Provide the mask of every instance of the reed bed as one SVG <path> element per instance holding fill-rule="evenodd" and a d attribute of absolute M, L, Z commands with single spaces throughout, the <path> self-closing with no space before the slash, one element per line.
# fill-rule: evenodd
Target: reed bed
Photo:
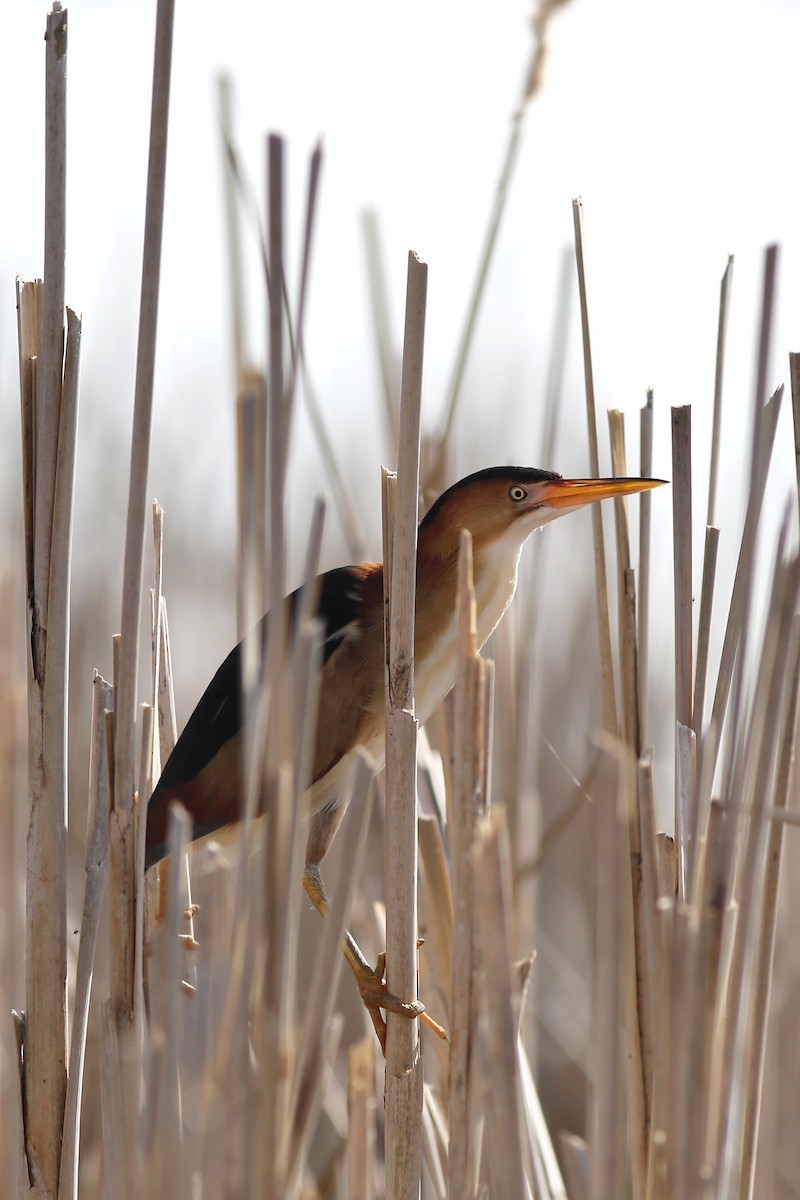
<path fill-rule="evenodd" d="M 625 500 L 615 500 L 613 550 L 608 549 L 599 505 L 593 509 L 594 575 L 580 623 L 594 627 L 590 653 L 567 623 L 549 647 L 537 619 L 544 596 L 546 540 L 529 549 L 515 605 L 487 649 L 477 648 L 470 535 L 463 533 L 459 559 L 457 684 L 444 709 L 418 731 L 412 690 L 417 504 L 458 477 L 451 440 L 470 343 L 527 107 L 537 92 L 550 7 L 540 8 L 532 64 L 515 121 L 440 428 L 426 430 L 421 408 L 427 267 L 410 253 L 399 391 L 377 225 L 365 227 L 387 422 L 398 462 L 384 474 L 387 751 L 385 785 L 365 756 L 354 773 L 350 804 L 329 869 L 331 916 L 309 926 L 299 888 L 320 650 L 315 590 L 325 513 L 318 505 L 304 551 L 306 584 L 295 629 L 282 620 L 289 534 L 284 503 L 296 403 L 314 394 L 302 341 L 322 157 L 311 155 L 296 289 L 287 282 L 285 146 L 275 135 L 267 140 L 266 211 L 256 217 L 235 144 L 229 84 L 221 86 L 238 430 L 238 622 L 244 636 L 268 607 L 274 618 L 267 647 L 245 637 L 246 784 L 241 825 L 195 844 L 186 813 L 172 813 L 169 862 L 143 879 L 143 807 L 177 736 L 167 607 L 161 580 L 171 537 L 160 506 L 152 508 L 153 570 L 149 606 L 141 601 L 172 36 L 172 0 L 159 0 L 123 598 L 113 681 L 87 677 L 92 703 L 84 890 L 79 949 L 67 991 L 66 747 L 71 511 L 76 437 L 80 320 L 64 304 L 66 14 L 56 4 L 46 29 L 48 123 L 44 279 L 18 283 L 24 554 L 6 569 L 1 595 L 10 612 L 24 589 L 27 623 L 4 622 L 0 684 L 2 800 L 8 825 L 0 892 L 0 1197 L 309 1197 L 582 1200 L 725 1200 L 797 1195 L 797 974 L 782 908 L 795 901 L 793 872 L 781 869 L 797 835 L 795 747 L 800 709 L 800 564 L 793 504 L 777 529 L 762 512 L 783 392 L 769 377 L 778 249 L 766 251 L 753 393 L 747 504 L 731 597 L 715 585 L 717 554 L 716 487 L 726 459 L 722 397 L 732 261 L 722 277 L 712 446 L 705 497 L 693 472 L 691 408 L 671 410 L 675 661 L 673 711 L 674 796 L 655 796 L 650 712 L 657 688 L 648 653 L 665 614 L 651 599 L 651 509 L 665 494 L 641 498 L 636 548 Z M 363 1012 L 337 991 L 345 924 L 386 957 L 390 990 L 421 997 L 450 1033 L 445 1043 L 422 1024 L 390 1016 L 384 1063 Z M 245 360 L 242 217 L 261 224 L 268 316 L 262 369 Z M 580 200 L 573 210 L 577 275 L 587 404 L 587 473 L 600 474 L 605 448 L 594 393 L 588 290 L 591 261 Z M 612 473 L 651 473 L 657 400 L 649 393 L 641 413 L 639 463 L 629 461 L 623 415 L 607 413 Z M 562 285 L 542 427 L 543 465 L 550 465 L 557 438 L 569 303 Z M 363 543 L 343 464 L 335 462 L 319 405 L 313 415 L 336 509 L 354 547 Z M 547 1076 L 545 1042 L 555 1042 L 554 1003 L 582 1026 L 559 1085 Z M 598 715 L 585 717 L 580 761 L 548 740 L 542 728 L 581 720 L 592 689 Z M 150 608 L 150 681 L 145 705 L 137 697 L 142 609 Z M 800 354 L 789 367 L 797 460 L 800 465 Z M 19 903 L 20 868 L 13 851 L 28 829 L 26 914 Z M 368 865 L 385 834 L 385 890 Z M 764 606 L 756 602 L 756 567 L 767 555 Z M 559 719 L 546 720 L 557 658 Z M 695 580 L 693 542 L 704 541 L 702 581 Z M 725 631 L 718 664 L 709 649 L 714 631 Z M 571 899 L 551 884 L 567 873 Z"/>

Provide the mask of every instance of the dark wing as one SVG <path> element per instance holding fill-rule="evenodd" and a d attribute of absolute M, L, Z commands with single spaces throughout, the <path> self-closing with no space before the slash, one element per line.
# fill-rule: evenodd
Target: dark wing
<path fill-rule="evenodd" d="M 243 643 L 239 643 L 224 660 L 192 713 L 165 766 L 148 804 L 146 843 L 146 867 L 164 856 L 169 803 L 174 799 L 180 800 L 194 818 L 196 837 L 239 819 L 241 796 L 238 747 L 233 741 L 242 729 L 244 718 L 241 696 L 241 680 Z M 347 628 L 357 618 L 359 589 L 364 574 L 362 567 L 343 567 L 324 573 L 314 582 L 318 592 L 317 614 L 324 622 L 323 664 L 327 662 L 341 642 Z M 288 599 L 290 622 L 294 626 L 303 589 L 297 589 Z M 268 631 L 268 614 L 261 621 L 254 632 L 265 648 Z"/>

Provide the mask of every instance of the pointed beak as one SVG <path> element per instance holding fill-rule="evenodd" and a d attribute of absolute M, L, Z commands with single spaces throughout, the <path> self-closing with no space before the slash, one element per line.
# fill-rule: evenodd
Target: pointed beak
<path fill-rule="evenodd" d="M 538 485 L 535 502 L 554 509 L 574 509 L 604 498 L 633 494 L 654 488 L 668 482 L 660 479 L 632 478 L 608 478 L 604 479 L 560 479 Z"/>

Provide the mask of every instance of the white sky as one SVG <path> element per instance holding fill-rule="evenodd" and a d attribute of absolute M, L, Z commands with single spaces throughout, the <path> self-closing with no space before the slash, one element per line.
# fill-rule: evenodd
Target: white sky
<path fill-rule="evenodd" d="M 538 461 L 539 417 L 560 255 L 572 239 L 571 197 L 584 196 L 597 403 L 626 410 L 632 474 L 645 387 L 656 388 L 657 474 L 670 477 L 669 405 L 695 405 L 695 471 L 705 480 L 720 279 L 729 253 L 736 255 L 724 415 L 723 560 L 730 567 L 742 513 L 741 436 L 750 430 L 757 306 L 764 245 L 782 243 L 772 386 L 787 380 L 786 354 L 800 346 L 800 242 L 798 238 L 797 65 L 800 48 L 800 6 L 793 0 L 571 0 L 553 22 L 547 85 L 533 106 L 469 366 L 459 436 L 461 473 L 497 462 L 519 461 L 581 475 L 587 471 L 581 364 L 575 326 L 571 340 L 564 433 L 556 463 Z M 408 248 L 430 263 L 424 406 L 429 427 L 439 415 L 513 109 L 530 52 L 529 7 L 520 0 L 411 0 L 401 5 L 294 0 L 280 4 L 178 2 L 151 490 L 174 515 L 174 537 L 233 540 L 231 365 L 213 76 L 224 67 L 237 81 L 239 142 L 260 187 L 264 130 L 286 133 L 291 163 L 292 250 L 296 257 L 307 154 L 320 134 L 326 150 L 306 344 L 314 382 L 377 539 L 379 437 L 378 385 L 358 215 L 369 205 L 380 214 L 399 342 Z M 69 232 L 67 301 L 83 313 L 81 486 L 90 498 L 102 483 L 108 514 L 122 514 L 128 466 L 109 482 L 96 452 L 103 429 L 127 440 L 130 423 L 155 5 L 79 0 L 69 6 Z M 6 0 L 0 58 L 0 143 L 5 170 L 0 202 L 0 396 L 9 475 L 17 473 L 16 350 L 13 277 L 41 272 L 44 5 Z M 301 420 L 292 495 L 299 521 L 317 490 L 318 466 Z M 781 421 L 773 492 L 776 505 L 789 494 L 794 470 L 788 405 Z M 670 588 L 670 499 L 661 492 L 660 551 Z M 251 345 L 258 354 L 261 332 L 254 320 Z"/>

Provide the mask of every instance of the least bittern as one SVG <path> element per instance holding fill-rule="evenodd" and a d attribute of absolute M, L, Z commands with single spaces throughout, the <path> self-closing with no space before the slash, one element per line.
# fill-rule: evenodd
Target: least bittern
<path fill-rule="evenodd" d="M 530 468 L 496 466 L 465 477 L 439 497 L 418 527 L 415 633 L 415 703 L 418 720 L 424 722 L 454 685 L 456 644 L 455 605 L 458 548 L 462 528 L 472 534 L 478 647 L 484 645 L 514 598 L 520 553 L 528 535 L 550 521 L 600 499 L 645 491 L 664 482 L 656 479 L 564 479 L 554 473 Z M 382 761 L 384 749 L 384 608 L 382 563 L 368 562 L 329 571 L 319 579 L 318 614 L 324 625 L 323 662 L 311 785 L 308 790 L 309 818 L 303 884 L 314 905 L 324 915 L 328 903 L 319 868 L 342 819 L 348 799 L 346 787 L 357 747 L 364 747 L 375 760 Z M 242 762 L 241 643 L 224 661 L 198 703 L 166 765 L 147 807 L 146 866 L 164 857 L 169 803 L 178 799 L 193 817 L 195 838 L 239 820 L 242 809 Z M 382 1043 L 385 1031 L 380 1008 L 414 1018 L 425 1010 L 419 1001 L 407 1002 L 386 992 L 381 968 L 373 971 L 348 933 L 343 949 Z M 297 593 L 289 601 L 289 612 L 295 614 Z"/>

